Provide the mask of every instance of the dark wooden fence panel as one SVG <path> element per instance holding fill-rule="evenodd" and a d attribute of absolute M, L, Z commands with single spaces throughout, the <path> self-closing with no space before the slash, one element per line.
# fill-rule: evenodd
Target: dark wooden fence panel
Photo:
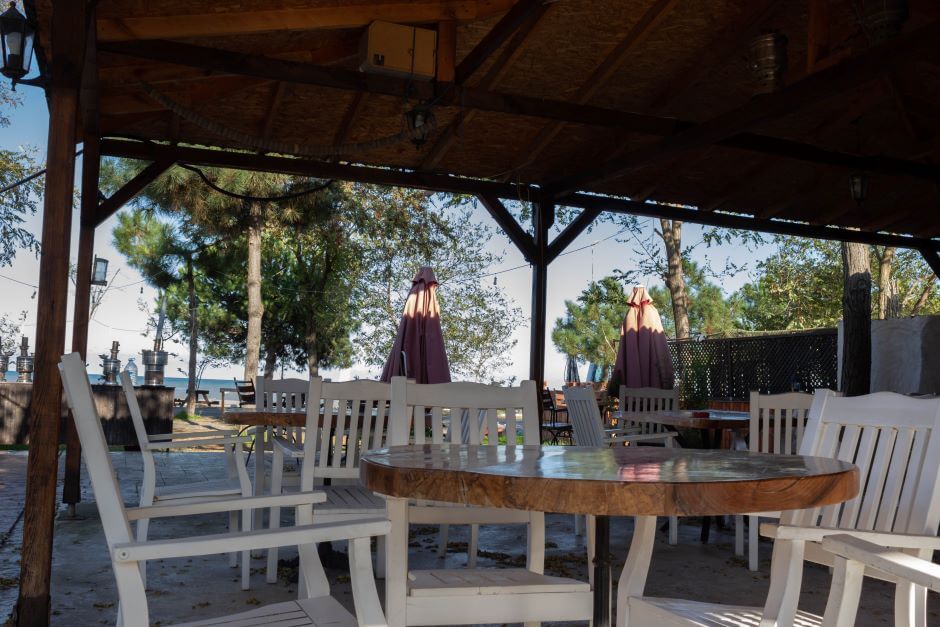
<path fill-rule="evenodd" d="M 811 331 L 710 339 L 673 341 L 669 343 L 683 406 L 706 406 L 710 400 L 746 401 L 751 390 L 767 393 L 781 393 L 796 389 L 811 392 L 817 388 L 837 388 L 837 334 L 835 328 Z"/>

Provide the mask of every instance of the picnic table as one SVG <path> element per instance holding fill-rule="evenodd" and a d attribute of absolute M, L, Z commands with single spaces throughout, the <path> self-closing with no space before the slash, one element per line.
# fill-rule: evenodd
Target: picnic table
<path fill-rule="evenodd" d="M 643 595 L 655 538 L 656 516 L 701 516 L 785 509 L 799 509 L 844 502 L 858 493 L 858 468 L 852 464 L 829 458 L 693 449 L 644 447 L 595 448 L 591 447 L 430 445 L 393 447 L 364 454 L 360 466 L 360 479 L 367 488 L 391 498 L 411 498 L 512 509 L 596 515 L 596 554 L 594 564 L 594 627 L 607 627 L 610 623 L 610 574 L 609 529 L 611 516 L 634 516 L 636 523 L 629 553 L 618 588 L 618 627 L 625 627 L 619 617 L 628 597 Z M 390 538 L 407 537 L 407 532 L 395 531 L 403 522 L 393 517 Z M 386 607 L 401 600 L 389 598 L 390 586 L 386 585 Z"/>
<path fill-rule="evenodd" d="M 208 407 L 212 407 L 214 405 L 219 403 L 219 401 L 214 401 L 209 399 L 209 390 L 197 389 L 194 393 L 196 400 L 196 404 L 203 404 Z M 186 398 L 178 398 L 173 401 L 178 406 L 183 406 L 186 402 Z"/>

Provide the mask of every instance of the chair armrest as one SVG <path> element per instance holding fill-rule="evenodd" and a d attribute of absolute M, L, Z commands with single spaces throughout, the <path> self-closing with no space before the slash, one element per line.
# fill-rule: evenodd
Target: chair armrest
<path fill-rule="evenodd" d="M 288 507 L 315 504 L 325 502 L 327 498 L 326 493 L 318 491 L 277 495 L 269 495 L 207 500 L 176 504 L 169 502 L 164 505 L 156 505 L 125 509 L 128 519 L 132 520 L 236 511 L 248 509 L 263 509 L 271 507 Z"/>
<path fill-rule="evenodd" d="M 152 450 L 189 448 L 194 446 L 221 445 L 237 443 L 247 443 L 253 439 L 249 436 L 239 436 L 233 437 L 230 436 L 226 437 L 196 438 L 173 441 L 151 442 L 147 443 L 147 448 Z"/>
<path fill-rule="evenodd" d="M 761 535 L 782 540 L 798 540 L 816 542 L 822 542 L 827 536 L 836 535 L 848 535 L 878 545 L 902 549 L 912 549 L 935 550 L 940 549 L 940 537 L 932 535 L 906 534 L 887 532 L 852 530 L 838 528 L 816 527 L 805 527 L 786 525 L 778 525 L 763 523 L 760 527 Z"/>
<path fill-rule="evenodd" d="M 267 529 L 252 531 L 117 544 L 113 547 L 112 558 L 119 562 L 134 562 L 147 560 L 196 556 L 297 545 L 388 535 L 391 523 L 385 518 L 362 518 L 359 522 L 319 523 L 271 530 Z"/>
<path fill-rule="evenodd" d="M 894 549 L 869 542 L 849 534 L 833 534 L 822 539 L 822 548 L 829 552 L 847 559 L 858 562 L 923 587 L 940 592 L 940 564 L 933 563 Z"/>
<path fill-rule="evenodd" d="M 292 457 L 303 456 L 304 454 L 303 447 L 281 436 L 275 436 L 272 441 L 273 446 L 286 456 Z"/>
<path fill-rule="evenodd" d="M 170 440 L 196 438 L 215 437 L 233 437 L 238 435 L 238 430 L 234 429 L 226 429 L 224 430 L 212 430 L 193 432 L 179 432 L 158 434 L 148 435 L 150 443 Z"/>

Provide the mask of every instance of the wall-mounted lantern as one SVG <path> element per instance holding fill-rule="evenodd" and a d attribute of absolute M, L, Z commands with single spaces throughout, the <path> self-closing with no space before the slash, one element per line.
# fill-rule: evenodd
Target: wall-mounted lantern
<path fill-rule="evenodd" d="M 107 286 L 107 271 L 109 263 L 107 259 L 96 257 L 94 259 L 92 275 L 91 281 L 91 285 L 100 286 Z"/>

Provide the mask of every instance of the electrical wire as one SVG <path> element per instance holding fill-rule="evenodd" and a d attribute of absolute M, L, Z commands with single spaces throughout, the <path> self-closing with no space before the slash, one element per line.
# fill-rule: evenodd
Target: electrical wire
<path fill-rule="evenodd" d="M 215 191 L 229 197 L 250 202 L 276 202 L 290 200 L 321 191 L 331 186 L 335 181 L 331 179 L 323 184 L 299 191 L 277 196 L 261 197 L 237 193 L 223 188 L 210 179 L 200 168 L 186 164 L 179 164 L 179 167 L 195 173 L 199 176 L 206 185 Z"/>
<path fill-rule="evenodd" d="M 46 173 L 47 167 L 40 170 L 0 189 L 0 194 L 2 194 L 39 177 Z M 79 156 L 83 153 L 83 149 L 76 150 L 75 157 Z"/>

